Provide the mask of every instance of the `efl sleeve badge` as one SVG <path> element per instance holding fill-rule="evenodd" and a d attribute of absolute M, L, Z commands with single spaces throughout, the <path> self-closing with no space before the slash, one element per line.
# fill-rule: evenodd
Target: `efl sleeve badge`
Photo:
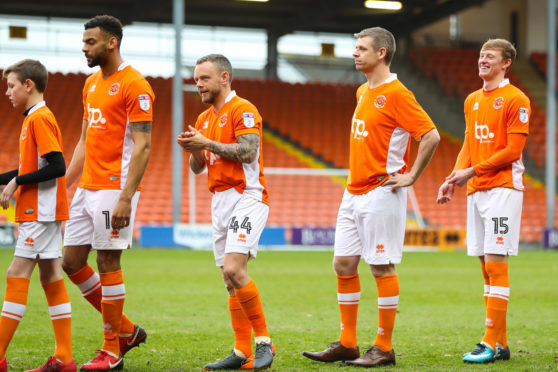
<path fill-rule="evenodd" d="M 243 113 L 242 115 L 244 126 L 248 128 L 251 128 L 255 126 L 255 117 L 254 113 Z"/>
<path fill-rule="evenodd" d="M 138 99 L 140 107 L 143 111 L 148 111 L 150 108 L 150 99 L 149 95 L 145 94 L 140 94 L 142 95 L 138 95 Z"/>
<path fill-rule="evenodd" d="M 528 114 L 529 110 L 526 108 L 520 108 L 519 111 L 519 120 L 523 123 L 527 123 L 528 119 Z"/>

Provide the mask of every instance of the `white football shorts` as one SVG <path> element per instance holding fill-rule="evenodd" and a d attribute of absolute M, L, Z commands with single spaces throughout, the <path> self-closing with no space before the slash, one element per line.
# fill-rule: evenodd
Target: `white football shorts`
<path fill-rule="evenodd" d="M 132 199 L 132 207 L 129 225 L 119 230 L 112 229 L 111 225 L 112 213 L 120 197 L 121 190 L 91 190 L 78 187 L 73 198 L 70 208 L 70 220 L 66 222 L 64 238 L 64 246 L 70 246 L 91 245 L 94 250 L 124 250 L 130 248 L 132 243 L 134 221 L 138 203 L 140 192 L 137 190 Z"/>
<path fill-rule="evenodd" d="M 334 256 L 359 256 L 371 265 L 399 264 L 401 260 L 404 241 L 406 220 L 407 192 L 405 188 L 399 188 L 395 193 L 390 186 L 380 186 L 364 194 L 360 195 L 354 195 L 345 190 L 338 214 L 335 235 Z"/>
<path fill-rule="evenodd" d="M 232 188 L 221 192 L 215 192 L 212 199 L 212 205 L 213 247 L 216 264 L 219 268 L 223 266 L 225 254 L 230 253 L 237 253 L 248 254 L 250 258 L 255 258 L 257 254 L 259 240 L 267 221 L 269 210 L 269 206 L 246 192 L 241 194 Z"/>
<path fill-rule="evenodd" d="M 62 253 L 62 225 L 61 221 L 44 222 L 36 221 L 30 221 L 19 223 L 19 234 L 14 255 L 20 257 L 32 259 L 53 259 L 60 258 Z"/>
<path fill-rule="evenodd" d="M 491 254 L 517 256 L 519 242 L 523 197 L 523 192 L 510 188 L 499 187 L 475 192 L 467 196 L 467 255 L 472 256 L 483 256 L 487 254 Z"/>

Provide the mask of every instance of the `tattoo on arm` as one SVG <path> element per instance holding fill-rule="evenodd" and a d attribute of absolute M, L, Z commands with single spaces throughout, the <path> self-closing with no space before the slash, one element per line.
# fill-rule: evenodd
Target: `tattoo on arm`
<path fill-rule="evenodd" d="M 152 123 L 150 122 L 134 122 L 132 123 L 131 124 L 131 131 L 136 132 L 143 132 L 150 133 L 151 131 Z"/>
<path fill-rule="evenodd" d="M 212 141 L 209 146 L 209 151 L 210 151 L 222 157 L 232 160 L 244 163 L 252 162 L 255 158 L 259 147 L 260 139 L 259 135 L 255 134 L 247 134 L 237 137 L 238 143 L 226 144 L 218 142 Z"/>

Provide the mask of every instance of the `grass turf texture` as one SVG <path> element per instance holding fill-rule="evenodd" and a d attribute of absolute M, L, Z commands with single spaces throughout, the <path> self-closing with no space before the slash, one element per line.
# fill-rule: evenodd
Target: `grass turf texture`
<path fill-rule="evenodd" d="M 484 333 L 483 283 L 478 261 L 462 252 L 442 253 L 405 253 L 402 264 L 397 266 L 401 289 L 401 294 L 393 340 L 398 363 L 387 370 L 462 371 L 538 371 L 558 369 L 558 252 L 538 251 L 525 251 L 510 261 L 511 300 L 508 312 L 508 334 L 512 356 L 511 361 L 484 365 L 465 365 L 461 360 L 462 353 L 472 350 Z M 144 327 L 148 333 L 147 343 L 129 353 L 125 359 L 125 371 L 184 371 L 199 370 L 207 363 L 227 355 L 233 347 L 233 335 L 231 330 L 225 290 L 219 270 L 215 267 L 211 252 L 201 251 L 150 249 L 136 249 L 123 253 L 123 264 L 127 295 L 124 309 L 131 319 Z M 332 252 L 291 252 L 261 251 L 257 260 L 249 263 L 249 271 L 260 290 L 269 329 L 278 351 L 272 371 L 339 371 L 361 369 L 311 361 L 300 355 L 303 350 L 322 350 L 339 336 L 339 318 L 336 300 L 336 280 L 331 264 Z M 45 298 L 40 286 L 36 269 L 31 282 L 27 310 L 6 354 L 11 372 L 34 368 L 46 362 L 54 347 L 54 339 Z M 73 310 L 73 345 L 75 362 L 82 365 L 96 355 L 92 352 L 102 346 L 101 317 L 81 296 L 76 286 L 66 279 Z M 376 289 L 374 281 L 366 265 L 360 264 L 362 293 L 359 311 L 358 337 L 362 352 L 373 342 L 377 326 Z M 4 276 L 13 254 L 13 250 L 0 250 L 0 273 Z M 0 297 L 4 296 L 6 283 L 3 279 L 0 285 Z M 96 267 L 93 253 L 90 264 Z"/>

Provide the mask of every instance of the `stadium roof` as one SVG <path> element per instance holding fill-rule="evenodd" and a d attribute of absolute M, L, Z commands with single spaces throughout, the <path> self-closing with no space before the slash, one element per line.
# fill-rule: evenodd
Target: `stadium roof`
<path fill-rule="evenodd" d="M 352 33 L 371 26 L 383 26 L 398 36 L 407 35 L 418 28 L 472 6 L 483 4 L 487 0 L 401 0 L 403 7 L 400 11 L 373 10 L 364 7 L 364 0 L 270 0 L 266 2 L 251 2 L 236 0 L 185 0 L 185 24 L 266 29 L 277 36 L 297 31 Z M 0 0 L 0 14 L 53 17 L 80 18 L 88 19 L 98 14 L 110 14 L 118 17 L 126 24 L 137 22 L 172 23 L 173 0 L 48 0 Z"/>

